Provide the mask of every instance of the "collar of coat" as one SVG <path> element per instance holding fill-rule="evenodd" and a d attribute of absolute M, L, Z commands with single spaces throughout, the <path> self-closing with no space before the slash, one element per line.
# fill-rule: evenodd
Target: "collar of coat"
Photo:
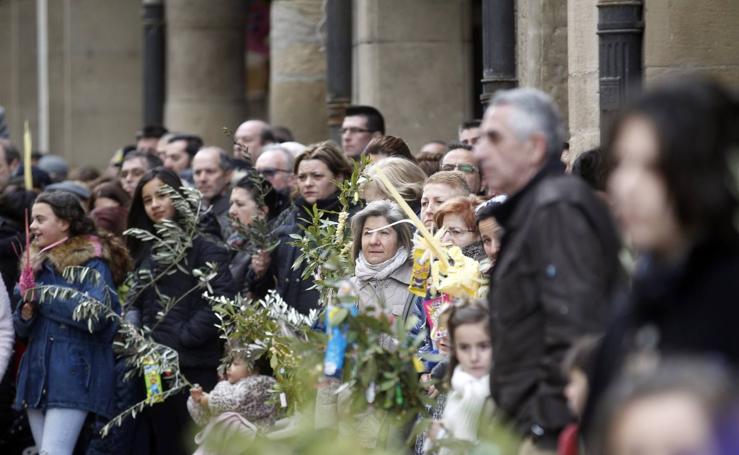
<path fill-rule="evenodd" d="M 511 196 L 503 203 L 496 207 L 492 210 L 493 215 L 503 228 L 507 228 L 516 223 L 515 217 L 516 209 L 522 202 L 527 194 L 531 193 L 533 189 L 537 186 L 539 182 L 550 176 L 554 176 L 563 175 L 565 167 L 563 163 L 556 158 L 547 162 L 537 174 L 520 190 Z"/>
<path fill-rule="evenodd" d="M 111 268 L 115 283 L 120 283 L 128 270 L 129 259 L 125 251 L 121 251 L 122 245 L 113 245 L 111 240 L 95 235 L 80 235 L 71 238 L 59 245 L 47 251 L 40 252 L 37 246 L 32 244 L 30 253 L 31 263 L 34 272 L 39 272 L 46 260 L 57 272 L 63 272 L 66 267 L 81 266 L 90 260 L 96 258 L 104 259 Z M 22 254 L 21 267 L 25 267 L 26 255 Z"/>

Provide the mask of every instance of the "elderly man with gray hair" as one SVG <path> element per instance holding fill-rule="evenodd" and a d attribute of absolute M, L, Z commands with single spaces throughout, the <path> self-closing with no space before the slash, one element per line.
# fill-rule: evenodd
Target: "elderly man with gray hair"
<path fill-rule="evenodd" d="M 549 95 L 534 89 L 522 88 L 497 93 L 486 111 L 482 125 L 482 134 L 475 151 L 488 187 L 496 192 L 509 195 L 508 201 L 495 208 L 494 216 L 504 230 L 500 252 L 491 276 L 489 299 L 494 360 L 491 376 L 491 392 L 498 407 L 520 433 L 524 441 L 519 454 L 555 454 L 559 432 L 572 420 L 563 392 L 566 383 L 560 368 L 564 355 L 577 339 L 584 335 L 601 333 L 605 327 L 610 295 L 620 287 L 622 274 L 617 256 L 620 244 L 607 208 L 580 179 L 566 175 L 559 159 L 564 141 L 564 128 L 558 111 Z"/>

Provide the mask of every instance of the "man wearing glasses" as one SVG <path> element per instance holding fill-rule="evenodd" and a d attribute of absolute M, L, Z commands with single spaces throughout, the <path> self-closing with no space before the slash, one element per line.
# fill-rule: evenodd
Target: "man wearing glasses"
<path fill-rule="evenodd" d="M 345 155 L 350 159 L 358 160 L 366 146 L 373 138 L 385 135 L 385 128 L 384 119 L 381 113 L 375 108 L 371 106 L 355 105 L 347 108 L 341 131 L 342 139 L 342 147 Z"/>
<path fill-rule="evenodd" d="M 475 158 L 473 150 L 471 146 L 460 144 L 450 145 L 450 151 L 446 153 L 442 159 L 440 167 L 440 171 L 459 171 L 463 174 L 472 194 L 479 195 L 481 188 L 481 179 L 478 160 Z"/>
<path fill-rule="evenodd" d="M 294 161 L 293 155 L 287 150 L 279 145 L 273 144 L 265 147 L 256 162 L 255 169 L 271 183 L 272 187 L 278 191 L 289 194 L 294 187 L 293 165 Z"/>

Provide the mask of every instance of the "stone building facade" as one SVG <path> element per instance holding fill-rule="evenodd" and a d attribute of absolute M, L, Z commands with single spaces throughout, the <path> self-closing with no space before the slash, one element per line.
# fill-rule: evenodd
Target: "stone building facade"
<path fill-rule="evenodd" d="M 708 72 L 739 88 L 739 2 L 732 0 L 377 0 L 39 0 L 0 0 L 0 56 L 7 70 L 0 72 L 0 104 L 6 107 L 12 135 L 17 142 L 21 136 L 23 120 L 28 119 L 36 137 L 39 133 L 40 102 L 37 5 L 44 3 L 48 6 L 48 131 L 48 150 L 65 156 L 74 165 L 89 164 L 104 165 L 114 150 L 133 141 L 133 135 L 142 123 L 145 58 L 142 11 L 147 4 L 162 4 L 166 40 L 163 121 L 170 129 L 201 134 L 209 144 L 230 145 L 222 127 L 234 128 L 249 115 L 291 128 L 300 142 L 310 143 L 328 137 L 346 103 L 373 104 L 386 115 L 388 133 L 402 136 L 414 150 L 429 140 L 454 140 L 458 123 L 479 115 L 481 87 L 496 87 L 493 78 L 482 82 L 484 69 L 501 62 L 487 62 L 485 36 L 501 39 L 482 12 L 511 7 L 510 39 L 514 44 L 512 69 L 505 83 L 539 87 L 554 95 L 568 123 L 572 152 L 578 153 L 600 144 L 603 93 L 601 43 L 604 38 L 602 14 L 605 8 L 640 7 L 640 80 L 648 84 L 668 74 L 687 70 Z M 250 3 L 261 2 L 269 9 L 268 85 L 263 101 L 248 98 L 250 80 L 246 75 L 244 35 Z M 336 34 L 336 23 L 349 25 Z"/>

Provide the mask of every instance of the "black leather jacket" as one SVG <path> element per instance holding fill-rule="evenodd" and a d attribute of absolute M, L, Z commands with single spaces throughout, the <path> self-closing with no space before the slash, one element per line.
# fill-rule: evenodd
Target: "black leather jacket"
<path fill-rule="evenodd" d="M 523 436 L 541 440 L 543 446 L 551 446 L 557 435 L 572 419 L 563 394 L 565 379 L 561 373 L 561 363 L 565 354 L 576 339 L 583 335 L 602 332 L 605 328 L 609 296 L 623 276 L 617 257 L 620 245 L 608 210 L 584 182 L 575 177 L 564 175 L 561 162 L 550 162 L 526 186 L 498 208 L 494 215 L 504 230 L 501 249 L 491 277 L 489 300 L 491 312 L 491 333 L 493 344 L 493 368 L 491 374 L 491 392 L 499 408 Z"/>

